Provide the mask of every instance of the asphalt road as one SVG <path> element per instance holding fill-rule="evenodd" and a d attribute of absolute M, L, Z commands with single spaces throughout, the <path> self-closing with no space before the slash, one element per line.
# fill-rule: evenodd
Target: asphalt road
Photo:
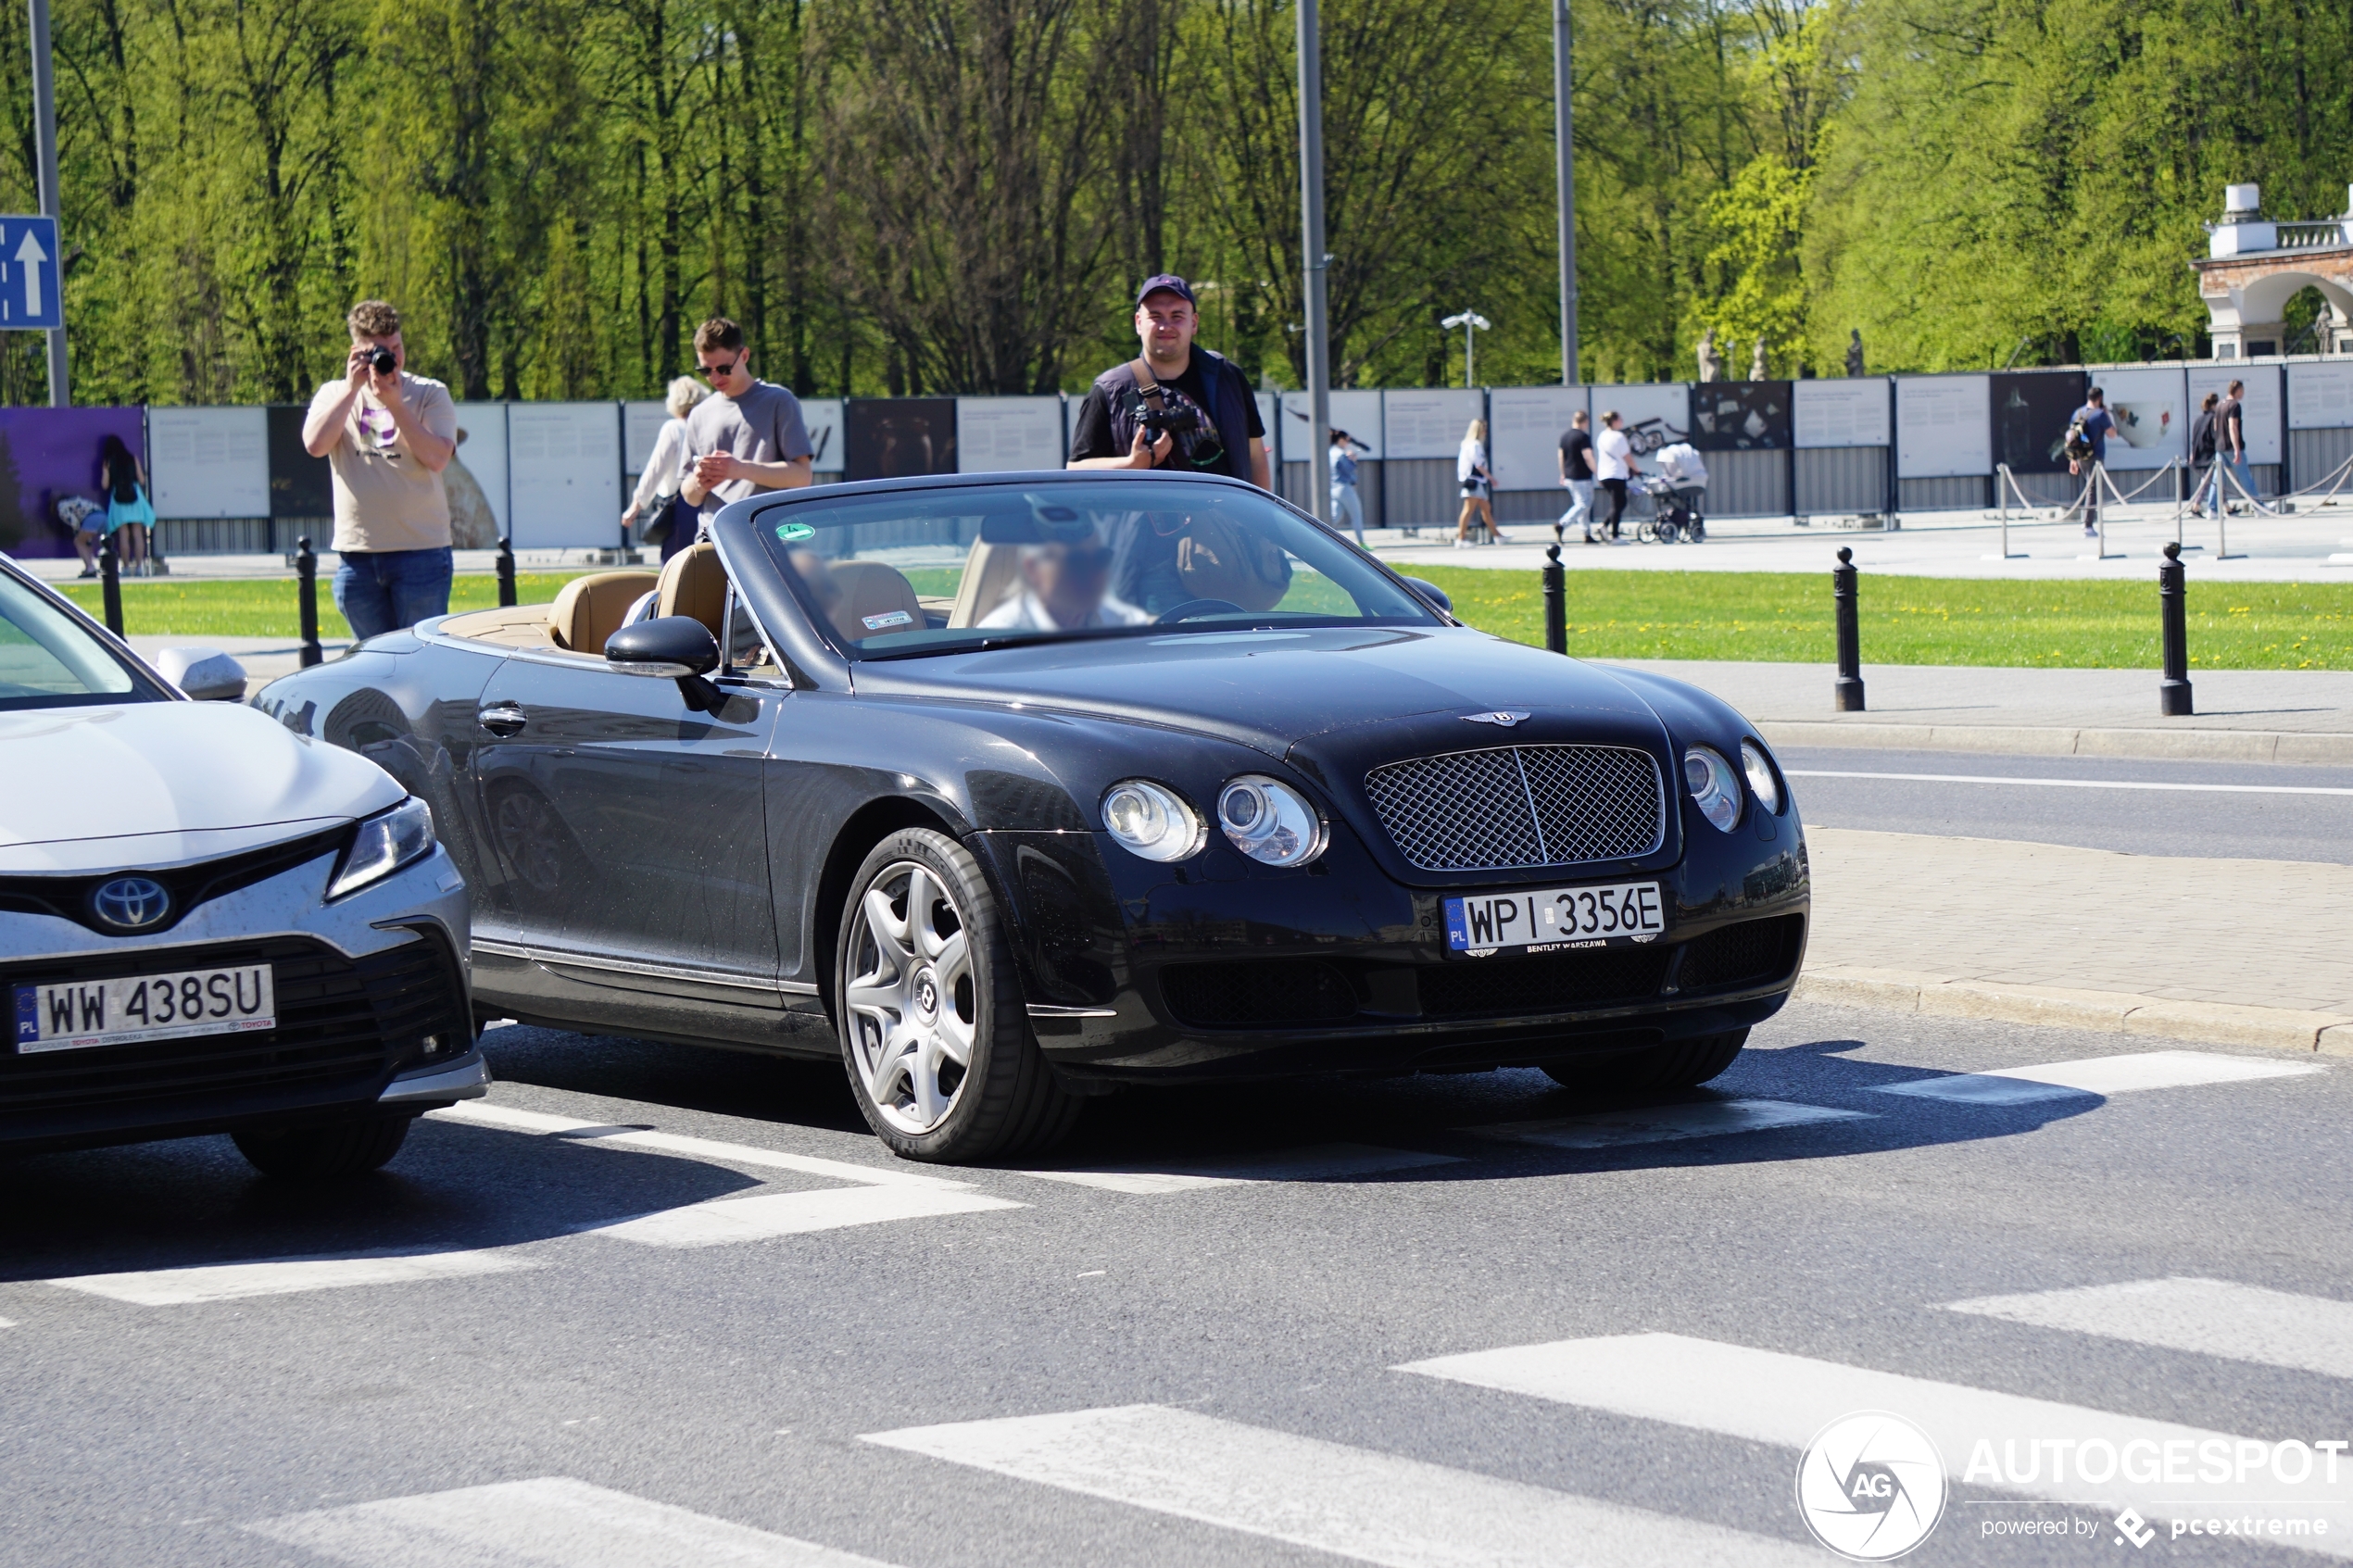
<path fill-rule="evenodd" d="M 2353 769 L 2281 765 L 1818 748 L 1791 748 L 1779 753 L 1806 821 L 1813 825 L 2051 843 L 2138 854 L 2353 862 Z"/>
<path fill-rule="evenodd" d="M 735 1055 L 502 1027 L 487 1038 L 501 1082 L 487 1101 L 421 1125 L 389 1172 L 344 1191 L 289 1190 L 255 1179 L 220 1139 L 34 1158 L 9 1163 L 0 1224 L 0 1562 L 35 1564 L 836 1564 L 849 1552 L 891 1565 L 1818 1562 L 1793 1490 L 1802 1449 L 1829 1416 L 1887 1409 L 1928 1427 L 1957 1477 L 1981 1436 L 2020 1466 L 2007 1484 L 1961 1479 L 1912 1563 L 2314 1561 L 2270 1538 L 2171 1538 L 2169 1518 L 2325 1516 L 2335 1533 L 2305 1544 L 2353 1556 L 2353 1461 L 2337 1481 L 2091 1485 L 2053 1472 L 2080 1446 L 2222 1440 L 2225 1461 L 2353 1435 L 2353 1169 L 2334 1156 L 2353 1110 L 2353 1065 L 2225 1049 L 2161 1054 L 2108 1036 L 1796 1006 L 1709 1090 L 1661 1104 L 1594 1101 L 1529 1073 L 1126 1095 L 1097 1104 L 1051 1175 L 893 1163 L 862 1133 L 837 1073 Z M 2075 1088 L 1982 1073 L 2057 1062 Z M 2120 1502 L 2158 1525 L 2145 1549 L 2124 1544 Z"/>

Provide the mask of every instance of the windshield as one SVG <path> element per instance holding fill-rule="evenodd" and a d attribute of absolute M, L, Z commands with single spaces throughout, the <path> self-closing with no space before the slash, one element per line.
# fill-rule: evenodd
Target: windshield
<path fill-rule="evenodd" d="M 79 622 L 42 595 L 6 572 L 0 572 L 0 710 L 142 700 L 159 697 Z"/>
<path fill-rule="evenodd" d="M 764 513 L 756 525 L 765 548 L 815 620 L 855 657 L 874 658 L 954 651 L 1043 639 L 1120 635 L 1142 628 L 1232 629 L 1233 625 L 1431 624 L 1432 612 L 1344 542 L 1258 493 L 1197 482 L 1140 481 L 947 486 L 798 504 Z"/>

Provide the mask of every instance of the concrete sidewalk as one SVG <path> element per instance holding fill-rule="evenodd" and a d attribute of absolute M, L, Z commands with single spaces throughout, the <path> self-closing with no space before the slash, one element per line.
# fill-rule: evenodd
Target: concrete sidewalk
<path fill-rule="evenodd" d="M 2353 968 L 2347 965 L 2347 932 L 2353 931 L 2353 865 L 2135 856 L 2092 849 L 1994 840 L 1813 828 L 1806 833 L 1814 885 L 1814 929 L 1798 995 L 1814 1000 L 1931 1013 L 2353 1055 Z"/>
<path fill-rule="evenodd" d="M 2353 765 L 2353 671 L 2192 671 L 2195 717 L 2159 717 L 2155 671 L 1868 665 L 1863 670 L 1868 710 L 1837 714 L 1831 708 L 1834 668 L 1829 664 L 1649 660 L 1596 660 L 1651 670 L 1692 683 L 1733 703 L 1775 745 Z"/>

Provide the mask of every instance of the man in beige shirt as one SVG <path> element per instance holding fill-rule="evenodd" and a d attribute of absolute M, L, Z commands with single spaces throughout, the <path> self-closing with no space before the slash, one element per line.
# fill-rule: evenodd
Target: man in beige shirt
<path fill-rule="evenodd" d="M 373 637 L 447 612 L 452 570 L 450 509 L 441 475 L 456 453 L 457 412 L 445 383 L 407 373 L 398 315 L 392 304 L 371 300 L 355 305 L 348 317 L 351 344 L 346 375 L 319 388 L 304 422 L 306 450 L 331 462 L 335 526 L 333 546 L 341 560 L 333 583 L 336 604 L 359 639 Z"/>

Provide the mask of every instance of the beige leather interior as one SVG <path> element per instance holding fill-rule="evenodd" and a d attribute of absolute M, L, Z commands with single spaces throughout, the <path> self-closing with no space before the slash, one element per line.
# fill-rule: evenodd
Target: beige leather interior
<path fill-rule="evenodd" d="M 446 634 L 508 647 L 540 648 L 550 646 L 549 616 L 553 606 L 545 603 L 482 609 L 453 616 L 443 621 L 440 630 Z"/>
<path fill-rule="evenodd" d="M 661 569 L 655 611 L 656 617 L 690 616 L 703 622 L 715 639 L 721 639 L 728 582 L 713 545 L 704 540 L 673 556 Z"/>
<path fill-rule="evenodd" d="M 1018 546 L 992 544 L 983 541 L 972 545 L 947 625 L 952 628 L 967 628 L 973 625 L 1018 590 Z"/>
<path fill-rule="evenodd" d="M 912 587 L 899 571 L 882 562 L 846 560 L 830 563 L 830 575 L 841 596 L 831 611 L 837 626 L 845 638 L 855 640 L 925 628 L 928 623 Z M 910 620 L 884 625 L 869 625 L 867 621 L 904 613 Z"/>
<path fill-rule="evenodd" d="M 594 573 L 572 580 L 560 590 L 547 614 L 547 636 L 559 647 L 601 656 L 606 640 L 620 628 L 630 606 L 657 584 L 656 574 L 643 571 L 618 571 Z"/>

